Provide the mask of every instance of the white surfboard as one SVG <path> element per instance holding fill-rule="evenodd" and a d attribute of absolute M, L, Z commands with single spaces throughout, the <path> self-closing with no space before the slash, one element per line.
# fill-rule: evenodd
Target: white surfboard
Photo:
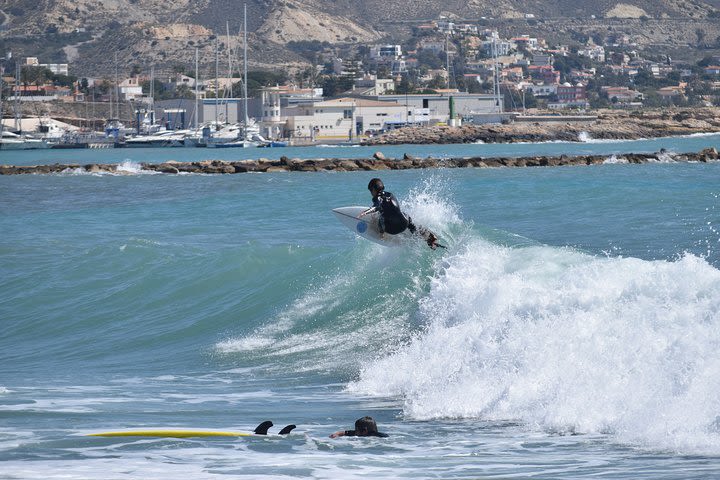
<path fill-rule="evenodd" d="M 360 213 L 370 208 L 365 206 L 349 206 L 332 209 L 332 211 L 341 223 L 361 237 L 384 246 L 399 246 L 406 242 L 410 236 L 406 231 L 396 235 L 387 234 L 381 235 L 378 226 L 379 213 L 375 212 L 359 218 Z"/>

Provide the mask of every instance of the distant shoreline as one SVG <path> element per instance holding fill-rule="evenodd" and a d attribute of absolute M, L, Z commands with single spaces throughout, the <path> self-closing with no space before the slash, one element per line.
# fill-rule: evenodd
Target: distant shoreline
<path fill-rule="evenodd" d="M 440 126 L 405 128 L 391 131 L 379 136 L 363 140 L 362 145 L 373 146 L 411 144 L 487 143 L 537 143 L 557 141 L 582 142 L 589 140 L 632 140 L 700 134 L 720 133 L 720 108 L 714 107 L 692 109 L 641 110 L 637 111 L 613 110 L 602 110 L 586 116 L 567 116 L 557 115 L 557 121 L 552 121 L 553 115 L 538 116 L 536 121 L 530 115 L 517 117 L 518 121 L 502 124 L 469 124 L 458 127 Z"/>
<path fill-rule="evenodd" d="M 26 166 L 0 165 L 0 175 L 91 173 L 133 174 L 141 171 L 170 174 L 216 174 L 335 171 L 339 172 L 444 168 L 544 167 L 565 166 L 594 165 L 609 163 L 622 163 L 639 164 L 659 162 L 694 162 L 703 163 L 720 161 L 720 155 L 715 148 L 708 148 L 698 152 L 676 154 L 662 150 L 656 153 L 632 153 L 608 155 L 497 157 L 416 158 L 406 154 L 402 159 L 386 158 L 380 151 L 370 158 L 293 159 L 284 156 L 277 160 L 266 159 L 233 161 L 211 160 L 196 162 L 181 162 L 171 161 L 160 163 L 139 163 L 137 169 L 129 170 L 124 164 L 57 164 Z"/>

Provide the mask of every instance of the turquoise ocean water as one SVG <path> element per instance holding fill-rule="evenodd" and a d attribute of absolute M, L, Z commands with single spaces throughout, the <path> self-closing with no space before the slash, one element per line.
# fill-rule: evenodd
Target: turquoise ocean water
<path fill-rule="evenodd" d="M 189 478 L 711 478 L 720 468 L 720 165 L 661 162 L 636 166 L 620 163 L 622 151 L 695 151 L 720 144 L 720 135 L 630 142 L 522 145 L 397 146 L 381 151 L 441 156 L 597 153 L 609 156 L 605 166 L 507 169 L 448 169 L 378 172 L 415 220 L 436 231 L 449 248 L 433 252 L 418 243 L 390 250 L 357 238 L 330 214 L 331 207 L 370 204 L 366 186 L 374 172 L 211 175 L 154 175 L 141 172 L 138 161 L 236 159 L 248 151 L 156 150 L 0 152 L 0 162 L 13 164 L 122 162 L 126 173 L 0 177 L 0 478 L 84 479 Z M 97 431 L 155 427 L 249 430 L 265 419 L 299 426 L 289 438 L 201 439 L 101 438 L 83 436 Z M 374 416 L 389 439 L 327 438 L 362 415 Z M 274 149 L 261 154 L 318 157 L 367 155 L 379 148 Z"/>

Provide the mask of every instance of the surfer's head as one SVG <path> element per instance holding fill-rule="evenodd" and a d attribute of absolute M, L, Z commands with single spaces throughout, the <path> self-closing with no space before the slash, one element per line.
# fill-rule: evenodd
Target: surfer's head
<path fill-rule="evenodd" d="M 377 425 L 374 419 L 370 416 L 366 416 L 359 419 L 355 421 L 355 431 L 357 436 L 369 436 L 378 434 L 378 430 Z"/>
<path fill-rule="evenodd" d="M 384 185 L 381 179 L 377 178 L 374 178 L 369 182 L 368 186 L 368 190 L 374 195 L 377 193 L 384 191 Z"/>

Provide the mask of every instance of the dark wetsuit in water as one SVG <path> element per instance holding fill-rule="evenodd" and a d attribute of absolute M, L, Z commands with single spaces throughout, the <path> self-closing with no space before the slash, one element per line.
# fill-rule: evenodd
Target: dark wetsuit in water
<path fill-rule="evenodd" d="M 362 435 L 358 435 L 356 430 L 347 430 L 345 431 L 344 432 L 344 436 L 369 436 L 380 437 L 384 438 L 389 436 L 388 435 L 384 433 L 375 431 L 376 432 L 368 432 Z"/>
<path fill-rule="evenodd" d="M 377 196 L 373 198 L 373 210 L 380 212 L 379 227 L 380 231 L 390 234 L 398 234 L 408 229 L 415 234 L 415 227 L 410 218 L 403 214 L 400 208 L 399 202 L 393 194 L 389 192 L 382 191 Z"/>

